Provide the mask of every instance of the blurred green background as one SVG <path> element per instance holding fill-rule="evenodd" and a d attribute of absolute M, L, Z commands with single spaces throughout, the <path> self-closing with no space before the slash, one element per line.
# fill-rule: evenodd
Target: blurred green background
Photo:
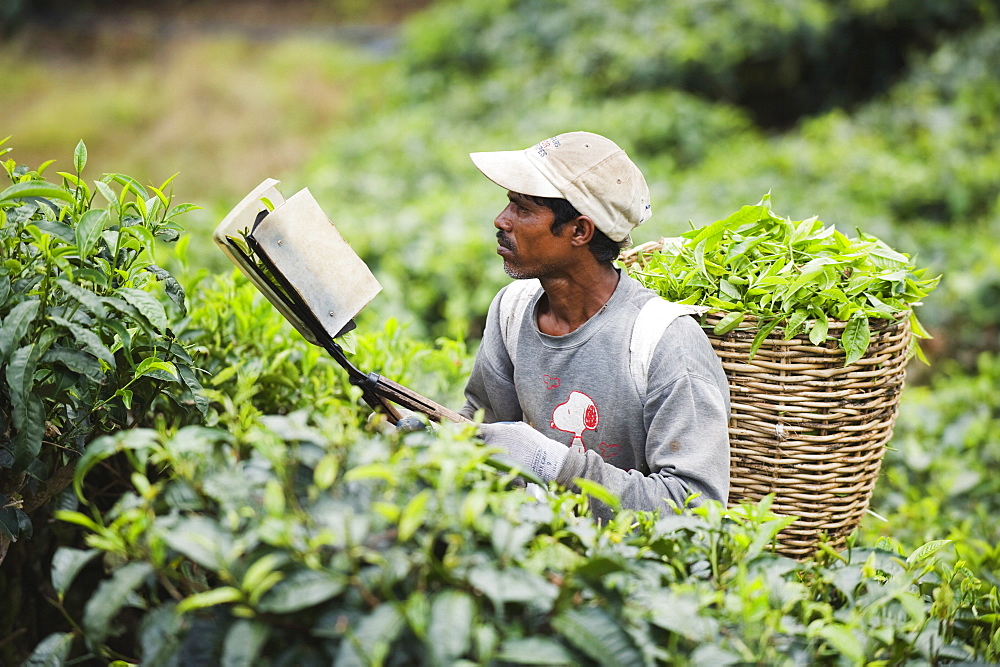
<path fill-rule="evenodd" d="M 280 179 L 286 196 L 307 185 L 386 288 L 365 313 L 363 326 L 398 317 L 413 338 L 451 337 L 476 342 L 490 298 L 506 280 L 494 251 L 492 219 L 505 203 L 504 194 L 473 169 L 469 151 L 521 148 L 562 131 L 584 129 L 606 134 L 625 148 L 646 174 L 653 196 L 653 218 L 632 235 L 637 244 L 709 223 L 771 192 L 775 211 L 796 220 L 815 215 L 842 230 L 872 233 L 945 278 L 919 312 L 935 339 L 924 344 L 932 365 L 911 364 L 903 413 L 873 509 L 926 518 L 906 524 L 915 543 L 953 530 L 995 546 L 998 540 L 996 463 L 1000 462 L 1000 244 L 1000 4 L 995 0 L 681 0 L 444 0 L 248 2 L 36 2 L 0 0 L 3 107 L 0 136 L 12 135 L 10 157 L 33 166 L 54 157 L 53 170 L 68 170 L 79 138 L 89 145 L 91 179 L 103 171 L 122 172 L 158 184 L 176 172 L 174 195 L 205 207 L 187 218 L 191 237 L 185 276 L 231 271 L 209 235 L 229 208 L 266 176 Z"/>

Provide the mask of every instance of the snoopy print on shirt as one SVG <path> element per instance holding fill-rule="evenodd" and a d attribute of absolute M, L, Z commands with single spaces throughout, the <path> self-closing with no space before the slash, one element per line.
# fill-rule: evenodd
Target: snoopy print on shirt
<path fill-rule="evenodd" d="M 590 396 L 578 391 L 572 391 L 567 401 L 556 406 L 553 412 L 550 427 L 574 435 L 570 446 L 572 450 L 582 453 L 586 451 L 583 438 L 584 431 L 596 430 L 599 424 L 600 417 L 596 404 Z"/>

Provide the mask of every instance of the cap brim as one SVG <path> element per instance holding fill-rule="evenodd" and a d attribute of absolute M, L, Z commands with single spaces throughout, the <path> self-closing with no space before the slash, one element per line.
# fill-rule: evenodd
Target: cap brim
<path fill-rule="evenodd" d="M 524 151 L 479 152 L 470 154 L 473 163 L 485 176 L 502 188 L 525 195 L 554 198 L 566 198 L 532 163 Z"/>

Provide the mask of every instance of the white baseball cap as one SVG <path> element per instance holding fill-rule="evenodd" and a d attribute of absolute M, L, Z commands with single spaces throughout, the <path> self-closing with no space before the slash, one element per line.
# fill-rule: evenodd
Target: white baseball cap
<path fill-rule="evenodd" d="M 626 240 L 633 228 L 649 219 L 651 215 L 650 194 L 642 173 L 621 148 L 612 141 L 598 134 L 580 131 L 557 135 L 524 150 L 470 153 L 470 157 L 480 171 L 499 186 L 511 191 L 530 196 L 567 199 L 582 215 L 590 217 L 601 231 L 614 241 Z"/>

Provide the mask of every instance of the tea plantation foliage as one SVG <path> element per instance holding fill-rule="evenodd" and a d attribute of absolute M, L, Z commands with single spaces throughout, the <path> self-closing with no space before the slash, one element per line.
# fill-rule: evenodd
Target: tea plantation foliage
<path fill-rule="evenodd" d="M 924 346 L 939 372 L 907 388 L 897 429 L 871 507 L 883 518 L 867 521 L 844 553 L 824 549 L 801 563 L 774 555 L 767 547 L 786 521 L 761 504 L 654 515 L 623 510 L 605 527 L 588 517 L 589 497 L 616 503 L 598 486 L 534 503 L 514 484 L 516 475 L 455 424 L 409 434 L 378 434 L 340 367 L 302 339 L 240 277 L 192 272 L 186 265 L 183 235 L 169 272 L 155 261 L 191 206 L 174 204 L 169 188 L 139 184 L 125 175 L 86 175 L 86 146 L 76 147 L 73 173 L 5 164 L 10 185 L 0 192 L 0 505 L 0 663 L 58 664 L 72 659 L 160 664 L 504 664 L 886 664 L 1000 660 L 1000 531 L 995 470 L 1000 458 L 1000 359 L 996 345 L 1000 259 L 995 245 L 969 240 L 1000 232 L 1000 11 L 996 2 L 887 0 L 875 2 L 556 2 L 466 0 L 438 4 L 409 23 L 400 55 L 362 129 L 332 136 L 305 179 L 387 289 L 363 317 L 354 361 L 457 408 L 480 320 L 503 278 L 489 225 L 504 195 L 470 168 L 468 151 L 519 147 L 566 129 L 586 128 L 616 138 L 645 169 L 653 192 L 655 219 L 632 235 L 638 243 L 707 223 L 771 190 L 781 210 L 877 235 L 946 276 L 919 314 L 937 338 Z M 866 78 L 815 91 L 805 83 L 851 70 L 859 43 L 873 48 L 888 39 L 903 60 Z"/>

